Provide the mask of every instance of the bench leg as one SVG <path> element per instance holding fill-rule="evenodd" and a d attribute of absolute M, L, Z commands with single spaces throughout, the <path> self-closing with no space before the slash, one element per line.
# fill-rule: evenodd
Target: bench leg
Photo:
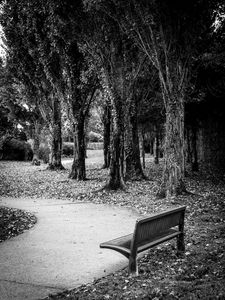
<path fill-rule="evenodd" d="M 137 263 L 136 256 L 134 257 L 130 256 L 129 261 L 129 265 L 128 270 L 130 275 L 137 276 L 138 274 L 138 268 Z"/>
<path fill-rule="evenodd" d="M 178 255 L 182 255 L 184 253 L 185 249 L 184 239 L 184 235 L 183 233 L 181 234 L 177 237 L 177 253 Z"/>

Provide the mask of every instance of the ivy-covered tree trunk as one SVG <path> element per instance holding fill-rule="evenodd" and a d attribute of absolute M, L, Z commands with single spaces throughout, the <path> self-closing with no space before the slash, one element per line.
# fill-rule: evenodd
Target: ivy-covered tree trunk
<path fill-rule="evenodd" d="M 159 130 L 160 129 L 156 128 L 155 144 L 155 155 L 154 160 L 155 164 L 159 164 Z"/>
<path fill-rule="evenodd" d="M 103 145 L 104 159 L 104 163 L 103 168 L 109 168 L 110 164 L 110 141 L 111 123 L 111 110 L 109 105 L 107 103 L 104 108 L 103 124 L 104 128 L 104 136 Z"/>
<path fill-rule="evenodd" d="M 86 153 L 85 132 L 85 118 L 81 115 L 77 120 L 77 124 L 75 124 L 74 129 L 74 156 L 72 168 L 70 173 L 69 178 L 80 180 L 86 180 L 86 174 L 85 159 Z"/>
<path fill-rule="evenodd" d="M 141 129 L 140 136 L 140 146 L 141 150 L 142 164 L 142 165 L 145 170 L 145 154 L 144 139 L 144 129 Z"/>
<path fill-rule="evenodd" d="M 125 173 L 125 179 L 128 180 L 139 180 L 145 178 L 142 168 L 140 155 L 139 140 L 138 131 L 137 110 L 137 105 L 135 101 L 136 100 L 129 100 L 131 101 L 126 120 L 127 122 L 125 132 L 126 130 L 125 152 L 125 162 L 126 166 Z"/>
<path fill-rule="evenodd" d="M 109 180 L 106 188 L 115 190 L 118 189 L 125 189 L 124 176 L 124 125 L 123 108 L 123 104 L 122 99 L 118 96 L 115 100 L 115 97 L 112 102 L 112 126 L 111 149 L 111 154 L 110 167 Z"/>
<path fill-rule="evenodd" d="M 184 155 L 184 107 L 183 98 L 179 97 L 178 99 L 172 97 L 169 99 L 167 99 L 166 116 L 165 132 L 164 153 L 164 165 L 162 182 L 159 193 L 160 196 L 165 196 L 167 197 L 180 194 L 185 191 L 186 191 L 184 183 L 185 160 Z"/>
<path fill-rule="evenodd" d="M 33 137 L 34 141 L 33 148 L 33 157 L 32 164 L 35 165 L 39 165 L 40 163 L 39 158 L 39 154 L 40 138 L 40 124 L 38 120 L 37 119 L 34 123 L 34 130 Z"/>
<path fill-rule="evenodd" d="M 64 168 L 61 161 L 62 148 L 62 144 L 61 123 L 61 109 L 60 100 L 56 98 L 52 100 L 52 106 L 53 110 L 52 115 L 51 138 L 51 147 L 50 160 L 48 168 L 52 170 L 59 169 L 64 169 Z"/>

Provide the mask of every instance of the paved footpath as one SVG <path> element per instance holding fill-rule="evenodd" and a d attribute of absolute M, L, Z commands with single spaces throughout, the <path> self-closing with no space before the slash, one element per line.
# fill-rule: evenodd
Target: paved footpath
<path fill-rule="evenodd" d="M 5 206 L 22 209 L 33 213 L 37 216 L 38 222 L 33 228 L 18 236 L 10 239 L 7 241 L 0 243 L 0 300 L 30 300 L 43 298 L 50 294 L 58 293 L 66 289 L 72 289 L 82 284 L 90 282 L 94 279 L 104 276 L 128 265 L 128 260 L 120 254 L 111 250 L 99 248 L 99 243 L 132 232 L 134 228 L 135 221 L 138 215 L 134 210 L 107 205 L 87 203 L 77 203 L 52 199 L 6 198 L 0 197 L 0 205 Z"/>

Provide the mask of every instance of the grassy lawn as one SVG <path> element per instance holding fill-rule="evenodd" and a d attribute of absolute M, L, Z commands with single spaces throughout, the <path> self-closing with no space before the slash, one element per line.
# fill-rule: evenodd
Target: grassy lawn
<path fill-rule="evenodd" d="M 87 162 L 87 175 L 89 180 L 81 183 L 68 178 L 69 169 L 58 172 L 46 170 L 46 165 L 33 166 L 28 162 L 12 162 L 0 161 L 0 195 L 18 197 L 38 197 L 55 198 L 76 201 L 87 201 L 95 203 L 103 203 L 135 208 L 144 215 L 165 210 L 180 205 L 186 205 L 187 209 L 185 221 L 185 238 L 186 250 L 184 256 L 179 258 L 176 255 L 176 246 L 174 241 L 163 244 L 148 251 L 139 261 L 139 277 L 128 277 L 127 268 L 110 275 L 56 296 L 49 296 L 49 299 L 160 299 L 225 299 L 225 182 L 221 179 L 211 177 L 206 174 L 189 174 L 186 178 L 186 185 L 190 194 L 170 199 L 156 199 L 155 194 L 158 187 L 162 169 L 161 164 L 156 166 L 151 158 L 147 158 L 145 173 L 150 179 L 146 181 L 127 182 L 127 191 L 117 191 L 111 192 L 100 189 L 106 184 L 108 176 L 108 170 L 101 169 L 103 159 L 99 150 L 94 150 L 98 152 L 89 152 Z M 71 161 L 65 159 L 65 167 L 69 168 Z"/>

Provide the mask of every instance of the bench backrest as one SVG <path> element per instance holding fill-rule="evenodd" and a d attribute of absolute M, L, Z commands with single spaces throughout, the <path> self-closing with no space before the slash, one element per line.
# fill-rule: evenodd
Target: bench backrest
<path fill-rule="evenodd" d="M 183 221 L 184 220 L 185 206 L 183 206 L 157 214 L 151 215 L 151 216 L 138 219 L 136 222 L 133 238 L 133 244 L 137 246 L 146 240 L 150 238 L 148 237 L 153 237 L 160 233 L 178 225 L 178 226 L 182 227 Z"/>

